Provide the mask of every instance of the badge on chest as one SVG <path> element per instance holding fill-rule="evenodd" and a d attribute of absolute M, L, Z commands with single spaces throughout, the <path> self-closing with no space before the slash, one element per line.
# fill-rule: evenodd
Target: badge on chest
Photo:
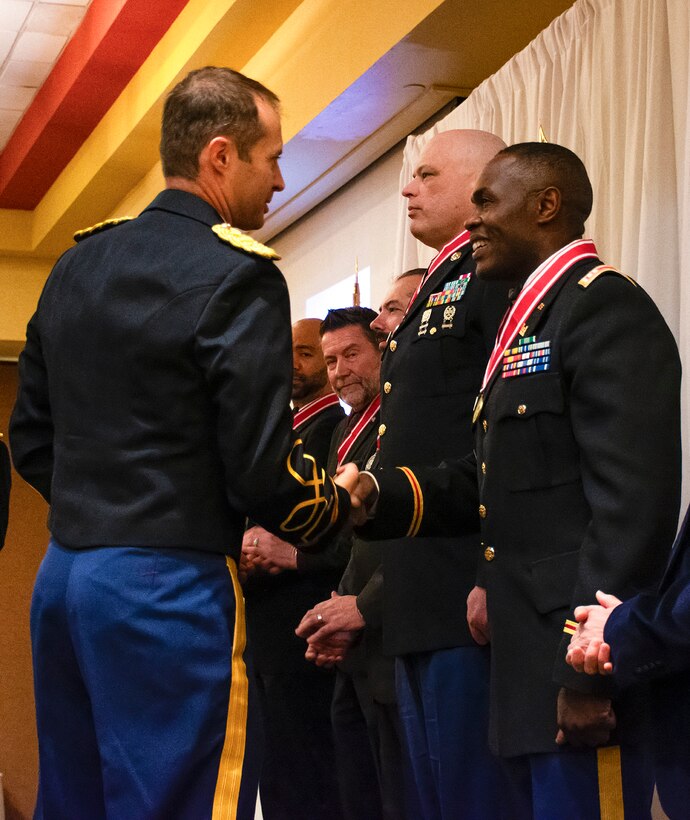
<path fill-rule="evenodd" d="M 428 332 L 433 335 L 436 331 L 436 327 L 429 328 L 430 321 L 434 312 L 434 308 L 445 305 L 442 315 L 441 329 L 446 330 L 452 329 L 457 310 L 456 306 L 452 303 L 460 301 L 465 293 L 471 277 L 471 273 L 467 273 L 452 281 L 445 283 L 442 290 L 429 296 L 425 309 L 422 314 L 418 331 L 418 335 L 424 335 Z"/>

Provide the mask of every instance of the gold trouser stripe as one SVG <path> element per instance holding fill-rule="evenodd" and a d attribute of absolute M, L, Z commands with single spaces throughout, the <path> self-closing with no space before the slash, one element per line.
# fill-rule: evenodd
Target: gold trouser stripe
<path fill-rule="evenodd" d="M 231 667 L 231 681 L 225 739 L 221 756 L 213 806 L 212 820 L 232 820 L 236 818 L 239 799 L 246 739 L 248 704 L 248 679 L 243 655 L 246 644 L 246 632 L 244 600 L 238 578 L 236 565 L 233 559 L 228 557 L 226 561 L 231 578 L 235 598 L 236 612 L 234 628 Z"/>
<path fill-rule="evenodd" d="M 600 820 L 624 820 L 624 810 L 620 747 L 616 746 L 597 748 L 598 784 L 599 788 Z"/>

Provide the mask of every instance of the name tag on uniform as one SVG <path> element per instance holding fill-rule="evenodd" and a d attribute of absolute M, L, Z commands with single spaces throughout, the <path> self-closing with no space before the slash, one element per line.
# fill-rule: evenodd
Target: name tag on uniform
<path fill-rule="evenodd" d="M 442 291 L 430 295 L 427 302 L 427 308 L 451 303 L 460 300 L 464 295 L 471 277 L 471 272 L 463 275 L 456 280 L 445 283 Z"/>
<path fill-rule="evenodd" d="M 550 340 L 537 342 L 535 336 L 530 336 L 519 340 L 517 346 L 505 351 L 503 357 L 502 378 L 509 378 L 549 370 L 550 366 Z"/>

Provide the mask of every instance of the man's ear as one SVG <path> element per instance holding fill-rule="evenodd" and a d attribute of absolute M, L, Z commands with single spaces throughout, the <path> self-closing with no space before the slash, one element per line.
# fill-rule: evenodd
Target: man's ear
<path fill-rule="evenodd" d="M 237 150 L 234 142 L 231 138 L 224 136 L 216 136 L 208 142 L 202 151 L 200 157 L 200 162 L 207 163 L 211 170 L 222 173 L 226 173 L 234 164 L 238 159 Z"/>
<path fill-rule="evenodd" d="M 557 217 L 561 210 L 562 200 L 562 195 L 560 190 L 553 185 L 544 189 L 537 194 L 537 220 L 538 224 L 545 224 L 551 222 Z"/>

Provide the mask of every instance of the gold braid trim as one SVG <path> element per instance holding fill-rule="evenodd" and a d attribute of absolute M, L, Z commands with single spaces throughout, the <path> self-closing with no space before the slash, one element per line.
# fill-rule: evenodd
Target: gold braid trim
<path fill-rule="evenodd" d="M 74 240 L 78 242 L 90 236 L 120 224 L 130 221 L 136 217 L 126 216 L 123 217 L 105 220 L 85 229 L 77 231 L 73 236 Z"/>
<path fill-rule="evenodd" d="M 227 223 L 223 223 L 212 226 L 213 232 L 224 242 L 247 252 L 266 258 L 276 260 L 280 259 L 280 256 L 271 248 L 260 243 L 238 229 L 233 227 Z"/>
<path fill-rule="evenodd" d="M 317 538 L 333 524 L 333 516 L 324 517 L 337 501 L 337 491 L 328 499 L 323 491 L 327 480 L 334 491 L 333 482 L 323 469 L 319 469 L 313 457 L 307 453 L 303 453 L 302 459 L 311 464 L 311 478 L 305 479 L 298 471 L 292 462 L 296 448 L 303 443 L 300 439 L 296 439 L 288 456 L 286 465 L 288 473 L 303 487 L 310 488 L 312 492 L 311 497 L 296 504 L 285 519 L 280 525 L 280 531 L 287 533 L 299 533 L 302 542 L 308 544 L 310 539 Z"/>

